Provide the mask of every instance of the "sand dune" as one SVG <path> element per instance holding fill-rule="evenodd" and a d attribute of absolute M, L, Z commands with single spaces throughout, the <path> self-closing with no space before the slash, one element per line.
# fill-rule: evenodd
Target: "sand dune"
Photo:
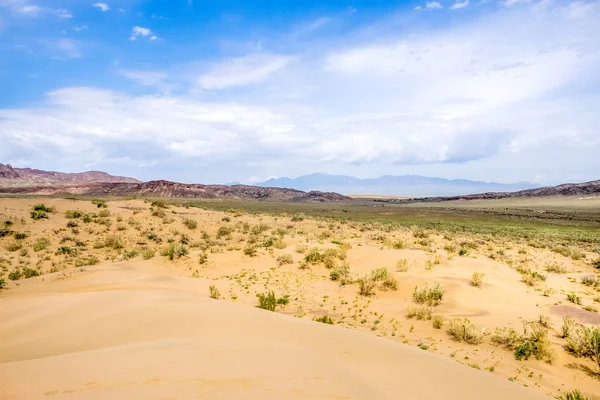
<path fill-rule="evenodd" d="M 115 264 L 107 267 L 97 267 L 60 282 L 33 282 L 27 287 L 3 295 L 0 321 L 0 398 L 8 400 L 45 398 L 70 399 L 238 399 L 242 398 L 269 399 L 429 399 L 433 398 L 460 399 L 541 399 L 546 397 L 486 372 L 475 370 L 419 349 L 364 333 L 299 319 L 246 306 L 210 299 L 195 288 L 193 281 L 147 272 Z"/>

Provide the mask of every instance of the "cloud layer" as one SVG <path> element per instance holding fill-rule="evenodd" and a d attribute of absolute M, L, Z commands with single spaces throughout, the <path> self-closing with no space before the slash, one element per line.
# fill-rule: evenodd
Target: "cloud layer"
<path fill-rule="evenodd" d="M 592 179 L 600 164 L 592 155 L 600 151 L 600 115 L 595 111 L 600 101 L 600 34 L 596 24 L 600 17 L 600 2 L 506 4 L 504 10 L 487 13 L 460 24 L 434 29 L 417 25 L 408 33 L 394 29 L 402 15 L 355 28 L 346 40 L 321 40 L 313 48 L 295 34 L 283 36 L 296 42 L 292 51 L 270 50 L 268 45 L 245 54 L 201 60 L 157 69 L 123 68 L 115 72 L 146 89 L 145 94 L 131 94 L 113 88 L 69 87 L 51 91 L 37 108 L 0 109 L 0 136 L 5 144 L 0 151 L 1 159 L 18 163 L 66 157 L 68 165 L 119 165 L 125 175 L 130 167 L 154 168 L 153 173 L 164 173 L 165 166 L 203 165 L 206 169 L 194 173 L 167 172 L 188 181 L 224 181 L 315 172 L 356 172 L 369 176 L 404 172 L 505 181 L 524 180 L 553 183 L 565 180 Z M 305 24 L 302 36 L 336 22 L 331 16 Z M 422 7 L 441 13 L 467 7 L 467 0 L 437 11 L 443 5 L 430 1 Z M 131 31 L 131 40 L 156 38 L 150 29 L 138 26 Z"/>

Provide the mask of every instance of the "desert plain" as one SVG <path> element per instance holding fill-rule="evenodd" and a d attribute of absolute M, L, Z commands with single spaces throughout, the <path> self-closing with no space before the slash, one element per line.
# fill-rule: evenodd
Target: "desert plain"
<path fill-rule="evenodd" d="M 600 239 L 594 198 L 580 209 L 531 204 L 520 210 L 513 202 L 508 216 L 503 204 L 485 203 L 475 215 L 463 206 L 405 207 L 407 218 L 397 218 L 398 208 L 367 204 L 357 206 L 333 205 L 313 211 L 318 205 L 283 206 L 131 199 L 0 198 L 0 399 L 380 399 L 542 399 L 546 398 L 593 399 L 600 394 L 599 328 L 600 286 Z"/>

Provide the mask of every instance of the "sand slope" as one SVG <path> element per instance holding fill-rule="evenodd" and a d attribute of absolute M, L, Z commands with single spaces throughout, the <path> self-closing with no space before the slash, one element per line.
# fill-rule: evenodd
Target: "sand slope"
<path fill-rule="evenodd" d="M 193 281 L 142 271 L 138 268 L 116 264 L 95 268 L 62 281 L 50 283 L 41 281 L 0 295 L 0 396 L 3 400 L 48 398 L 65 399 L 308 399 L 454 399 L 542 399 L 546 397 L 485 371 L 478 371 L 433 354 L 389 340 L 339 327 L 302 320 L 241 305 L 211 299 L 193 286 Z"/>

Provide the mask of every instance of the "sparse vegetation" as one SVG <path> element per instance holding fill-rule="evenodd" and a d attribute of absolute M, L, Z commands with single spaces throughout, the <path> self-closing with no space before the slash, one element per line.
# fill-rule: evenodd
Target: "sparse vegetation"
<path fill-rule="evenodd" d="M 181 243 L 171 243 L 166 247 L 161 250 L 161 255 L 168 257 L 169 260 L 173 260 L 177 258 L 177 259 L 185 256 L 188 254 L 188 249 L 186 245 Z"/>
<path fill-rule="evenodd" d="M 376 281 L 370 276 L 366 276 L 364 277 L 363 277 L 358 280 L 359 288 L 359 294 L 363 296 L 369 296 L 373 294 L 376 286 Z"/>
<path fill-rule="evenodd" d="M 278 256 L 277 261 L 278 266 L 280 266 L 293 263 L 293 258 L 291 254 L 282 254 Z"/>
<path fill-rule="evenodd" d="M 433 327 L 436 329 L 441 329 L 443 325 L 444 321 L 444 317 L 441 315 L 435 315 L 433 318 Z"/>
<path fill-rule="evenodd" d="M 581 297 L 577 294 L 573 292 L 568 294 L 567 295 L 567 300 L 575 304 L 581 305 L 582 303 Z"/>
<path fill-rule="evenodd" d="M 209 288 L 209 294 L 210 298 L 214 299 L 218 299 L 222 296 L 221 295 L 217 287 L 213 285 L 212 284 Z"/>
<path fill-rule="evenodd" d="M 578 389 L 565 393 L 562 397 L 561 395 L 560 400 L 588 400 L 588 398 L 583 395 Z"/>
<path fill-rule="evenodd" d="M 277 304 L 277 300 L 275 295 L 273 291 L 268 291 L 270 292 L 257 294 L 258 300 L 259 302 L 257 306 L 259 308 L 270 311 L 275 311 Z"/>
<path fill-rule="evenodd" d="M 191 230 L 195 230 L 196 229 L 198 225 L 197 221 L 191 218 L 184 218 L 182 221 L 182 222 L 187 228 Z"/>
<path fill-rule="evenodd" d="M 481 287 L 483 283 L 483 279 L 485 275 L 484 273 L 476 272 L 475 271 L 472 275 L 471 281 L 471 285 L 475 287 Z"/>
<path fill-rule="evenodd" d="M 329 316 L 325 315 L 321 317 L 316 317 L 313 319 L 314 321 L 323 323 L 333 325 L 334 323 L 334 322 Z"/>
<path fill-rule="evenodd" d="M 432 308 L 430 307 L 414 307 L 410 306 L 407 310 L 406 316 L 408 319 L 415 318 L 418 320 L 430 320 L 432 317 Z"/>
<path fill-rule="evenodd" d="M 430 306 L 436 306 L 440 304 L 444 294 L 445 290 L 440 283 L 436 282 L 430 287 L 428 283 L 423 288 L 415 287 L 413 294 L 413 301 L 420 304 L 426 304 Z"/>
<path fill-rule="evenodd" d="M 484 337 L 483 332 L 478 329 L 471 323 L 469 319 L 465 318 L 464 319 L 457 318 L 450 320 L 448 332 L 456 341 L 463 342 L 470 344 L 478 344 L 482 342 Z"/>

